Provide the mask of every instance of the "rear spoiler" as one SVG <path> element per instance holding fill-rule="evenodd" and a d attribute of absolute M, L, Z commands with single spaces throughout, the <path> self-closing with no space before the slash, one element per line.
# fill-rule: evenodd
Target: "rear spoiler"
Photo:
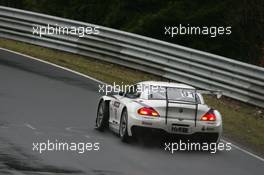
<path fill-rule="evenodd" d="M 223 94 L 222 91 L 218 90 L 204 90 L 198 89 L 197 88 L 196 93 L 205 94 L 212 95 L 216 95 L 217 99 L 220 99 L 221 98 Z"/>
<path fill-rule="evenodd" d="M 204 94 L 212 95 L 216 95 L 218 99 L 221 98 L 222 94 L 222 91 L 218 90 L 211 90 L 195 89 L 182 88 L 178 88 L 172 87 L 180 90 L 193 91 L 195 95 L 194 96 L 194 102 L 182 101 L 177 101 L 168 99 L 168 87 L 165 87 L 166 104 L 165 121 L 166 126 L 167 124 L 168 113 L 169 103 L 172 103 L 184 104 L 191 105 L 195 105 L 195 128 L 197 124 L 198 106 L 200 103 L 197 99 L 197 93 Z"/>

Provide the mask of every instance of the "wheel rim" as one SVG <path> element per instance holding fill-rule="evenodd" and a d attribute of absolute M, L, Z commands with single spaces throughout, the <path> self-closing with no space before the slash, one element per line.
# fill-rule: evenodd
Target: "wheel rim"
<path fill-rule="evenodd" d="M 98 128 L 101 124 L 103 119 L 104 112 L 103 108 L 103 104 L 101 103 L 100 103 L 97 115 L 97 120 L 96 123 Z"/>
<path fill-rule="evenodd" d="M 120 134 L 122 138 L 125 134 L 127 125 L 126 112 L 123 112 L 122 117 L 121 123 Z"/>

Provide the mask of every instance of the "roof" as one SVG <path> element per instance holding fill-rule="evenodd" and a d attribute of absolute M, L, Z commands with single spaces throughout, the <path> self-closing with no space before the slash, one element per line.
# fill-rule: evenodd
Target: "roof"
<path fill-rule="evenodd" d="M 150 85 L 155 86 L 172 87 L 179 88 L 194 89 L 195 89 L 194 87 L 184 84 L 171 82 L 157 81 L 143 81 L 136 84 L 148 85 L 149 87 Z"/>

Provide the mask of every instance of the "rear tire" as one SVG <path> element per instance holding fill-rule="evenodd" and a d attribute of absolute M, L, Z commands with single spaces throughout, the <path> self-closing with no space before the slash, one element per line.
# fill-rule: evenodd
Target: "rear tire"
<path fill-rule="evenodd" d="M 121 139 L 122 142 L 126 142 L 126 143 L 128 142 L 130 137 L 129 137 L 127 129 L 128 118 L 127 111 L 128 110 L 124 109 L 121 115 L 119 130 L 119 135 Z"/>
<path fill-rule="evenodd" d="M 216 135 L 209 136 L 208 141 L 207 139 L 207 143 L 219 143 L 219 139 L 220 141 L 219 136 L 218 134 Z"/>
<path fill-rule="evenodd" d="M 97 111 L 96 124 L 96 129 L 100 131 L 104 131 L 108 126 L 109 116 L 109 102 L 103 100 L 102 99 L 99 103 Z"/>

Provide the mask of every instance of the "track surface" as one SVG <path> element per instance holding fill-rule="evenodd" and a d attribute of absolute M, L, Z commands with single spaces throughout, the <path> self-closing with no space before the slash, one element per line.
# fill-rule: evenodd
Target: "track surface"
<path fill-rule="evenodd" d="M 228 174 L 237 175 L 260 174 L 264 173 L 264 162 L 233 148 L 230 152 L 219 152 L 216 154 L 211 154 L 207 152 L 177 152 L 173 154 L 164 151 L 164 148 L 158 146 L 154 143 L 144 144 L 140 143 L 125 144 L 121 142 L 117 136 L 110 132 L 101 133 L 93 129 L 94 125 L 99 94 L 97 83 L 88 79 L 43 63 L 38 62 L 6 51 L 0 50 L 0 174 L 71 174 L 106 175 L 125 175 L 129 174 L 133 175 L 190 174 L 208 174 L 221 175 Z M 40 154 L 32 150 L 32 142 L 46 142 L 48 139 L 52 141 L 75 142 L 100 142 L 100 151 L 92 151 L 81 154 L 74 152 L 45 152 Z"/>

